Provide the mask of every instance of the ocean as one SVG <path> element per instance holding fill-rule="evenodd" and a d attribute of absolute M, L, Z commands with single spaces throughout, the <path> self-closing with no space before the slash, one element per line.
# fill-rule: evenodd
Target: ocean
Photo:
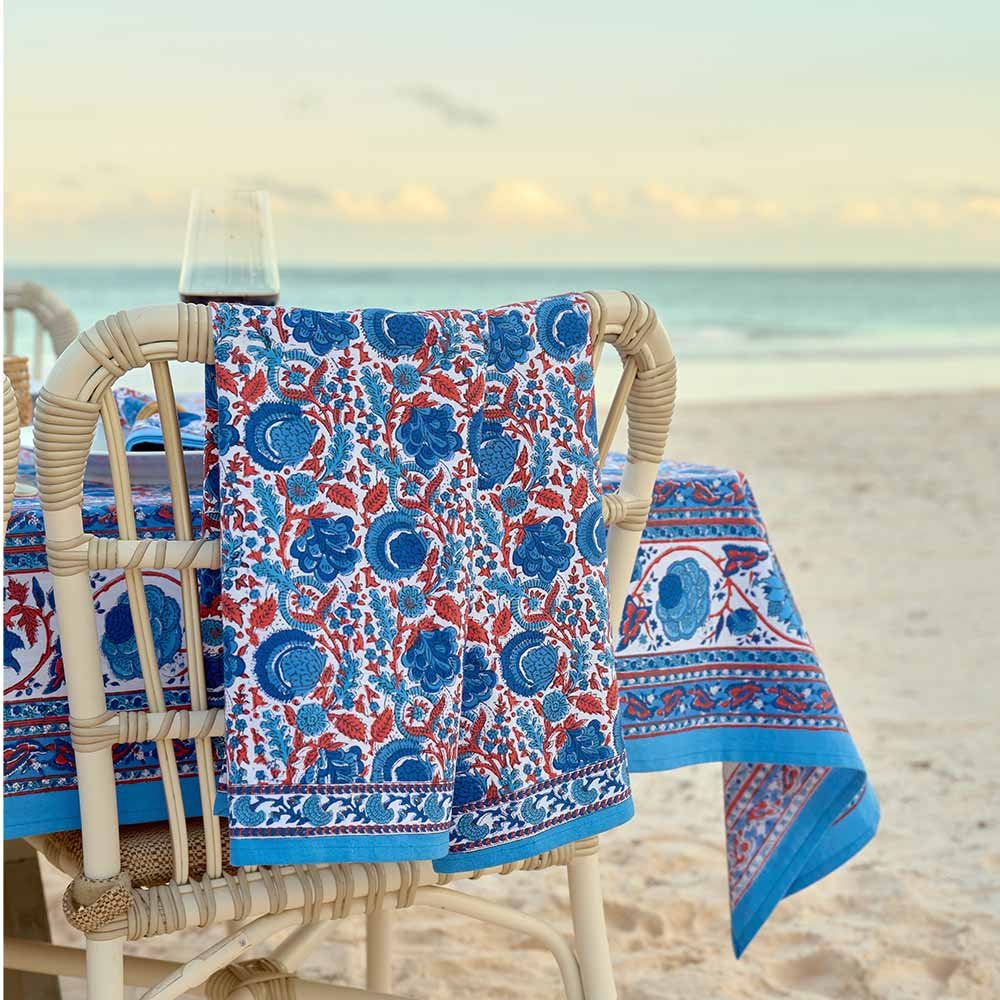
<path fill-rule="evenodd" d="M 904 270 L 567 267 L 496 268 L 470 267 L 287 267 L 281 273 L 281 303 L 330 310 L 374 305 L 404 310 L 445 306 L 487 306 L 569 290 L 623 288 L 642 296 L 656 309 L 672 337 L 687 398 L 713 399 L 824 395 L 856 391 L 881 392 L 1000 387 L 1000 270 Z M 50 287 L 73 309 L 83 327 L 121 309 L 176 300 L 178 269 L 165 267 L 7 266 L 7 280 L 30 278 Z M 23 320 L 18 328 L 27 353 L 31 324 Z"/>

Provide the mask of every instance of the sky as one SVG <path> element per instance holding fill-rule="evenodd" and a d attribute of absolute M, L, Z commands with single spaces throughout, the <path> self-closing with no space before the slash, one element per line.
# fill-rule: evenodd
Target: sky
<path fill-rule="evenodd" d="M 328 263 L 890 265 L 997 265 L 1000 256 L 1000 3 L 964 0 L 867 3 L 766 0 L 701 4 L 666 2 L 392 2 L 173 0 L 168 5 L 104 0 L 97 5 L 17 0 L 6 11 L 4 176 L 6 256 L 16 263 L 176 263 L 182 250 L 189 195 L 196 186 L 266 187 L 271 193 L 282 263 Z"/>

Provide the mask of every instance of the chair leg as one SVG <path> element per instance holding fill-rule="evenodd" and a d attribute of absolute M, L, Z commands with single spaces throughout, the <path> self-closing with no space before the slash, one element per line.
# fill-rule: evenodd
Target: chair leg
<path fill-rule="evenodd" d="M 604 915 L 597 844 L 596 838 L 591 851 L 580 851 L 567 868 L 574 931 L 575 947 L 579 962 L 586 1000 L 613 1000 L 617 997 Z"/>
<path fill-rule="evenodd" d="M 87 994 L 88 1000 L 124 1000 L 125 989 L 124 976 L 124 958 L 123 951 L 124 939 L 120 938 L 109 940 L 95 940 L 87 938 L 86 947 L 86 960 Z"/>
<path fill-rule="evenodd" d="M 391 911 L 381 910 L 366 915 L 366 986 L 368 990 L 384 993 L 390 992 L 392 988 L 392 931 L 393 915 Z"/>

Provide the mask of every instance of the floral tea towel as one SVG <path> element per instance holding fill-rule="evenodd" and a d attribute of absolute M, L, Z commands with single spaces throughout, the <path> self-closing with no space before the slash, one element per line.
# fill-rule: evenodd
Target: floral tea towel
<path fill-rule="evenodd" d="M 212 306 L 216 343 L 215 395 L 210 385 L 206 525 L 219 524 L 223 557 L 221 585 L 202 580 L 211 611 L 205 635 L 218 637 L 225 668 L 227 717 L 227 802 L 234 864 L 434 859 L 442 870 L 461 870 L 523 857 L 621 823 L 632 813 L 624 761 L 615 726 L 617 699 L 610 648 L 585 299 L 565 297 L 481 313 L 455 310 L 407 314 L 373 309 L 332 314 L 223 304 Z"/>

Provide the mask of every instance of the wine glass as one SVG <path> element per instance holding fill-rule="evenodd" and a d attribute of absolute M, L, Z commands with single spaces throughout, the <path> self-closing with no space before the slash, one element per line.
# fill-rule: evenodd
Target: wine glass
<path fill-rule="evenodd" d="M 209 191 L 195 190 L 192 194 L 185 247 L 179 282 L 180 301 L 200 304 L 217 301 L 262 305 L 276 305 L 280 287 L 273 235 L 269 197 L 266 191 L 237 190 Z"/>

